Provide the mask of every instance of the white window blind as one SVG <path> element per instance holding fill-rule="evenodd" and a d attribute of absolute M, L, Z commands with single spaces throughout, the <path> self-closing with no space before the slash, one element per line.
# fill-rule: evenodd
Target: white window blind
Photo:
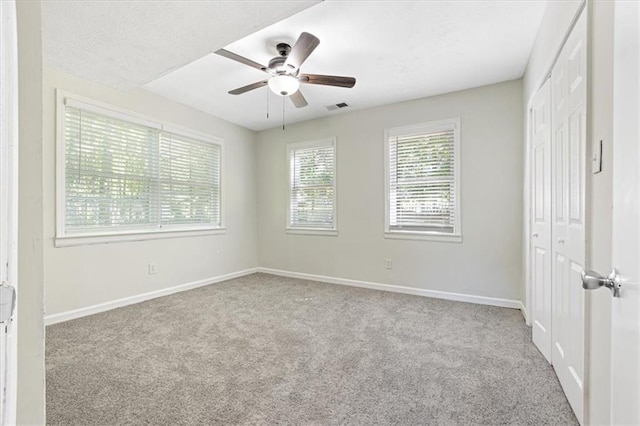
<path fill-rule="evenodd" d="M 289 145 L 290 185 L 289 224 L 290 228 L 335 229 L 335 139 L 314 142 Z"/>
<path fill-rule="evenodd" d="M 199 141 L 164 131 L 160 136 L 160 190 L 161 210 L 160 217 L 162 225 L 208 224 L 220 226 L 220 146 Z"/>
<path fill-rule="evenodd" d="M 458 194 L 456 178 L 456 143 L 458 126 L 452 122 L 432 126 L 427 124 L 423 126 L 389 132 L 388 141 L 388 231 L 447 234 L 458 234 Z"/>
<path fill-rule="evenodd" d="M 158 130 L 112 118 L 76 108 L 66 106 L 65 111 L 65 190 L 66 198 L 65 225 L 68 230 L 80 230 L 119 227 L 152 227 L 157 220 L 155 216 L 157 201 L 154 178 L 157 161 L 156 147 L 158 136 Z"/>
<path fill-rule="evenodd" d="M 93 235 L 124 232 L 146 232 L 162 230 L 215 228 L 221 226 L 221 149 L 220 145 L 160 130 L 160 124 L 156 127 L 145 125 L 143 120 L 123 119 L 123 114 L 99 113 L 100 109 L 93 106 L 83 108 L 73 105 L 63 105 L 64 169 L 64 217 L 62 235 L 71 234 Z"/>

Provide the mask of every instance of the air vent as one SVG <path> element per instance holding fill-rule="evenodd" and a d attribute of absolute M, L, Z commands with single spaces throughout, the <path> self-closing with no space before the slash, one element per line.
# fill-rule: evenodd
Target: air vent
<path fill-rule="evenodd" d="M 333 105 L 326 106 L 327 110 L 332 111 L 339 109 L 348 107 L 348 104 L 347 104 L 343 102 L 341 103 L 340 103 Z"/>

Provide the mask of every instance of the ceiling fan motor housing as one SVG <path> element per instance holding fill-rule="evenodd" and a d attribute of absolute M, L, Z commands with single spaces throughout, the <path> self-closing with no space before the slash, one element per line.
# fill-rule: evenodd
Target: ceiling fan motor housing
<path fill-rule="evenodd" d="M 285 63 L 287 56 L 282 56 L 280 57 L 275 57 L 269 61 L 268 68 L 272 73 L 276 75 L 283 74 L 293 75 L 293 76 L 297 75 L 298 70 L 296 70 L 292 65 L 286 66 Z"/>

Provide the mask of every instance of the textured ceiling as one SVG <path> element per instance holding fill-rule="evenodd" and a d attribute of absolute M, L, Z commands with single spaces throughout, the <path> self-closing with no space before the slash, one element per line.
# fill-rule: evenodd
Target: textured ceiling
<path fill-rule="evenodd" d="M 226 49 L 264 64 L 276 54 L 275 43 L 282 41 L 293 42 L 303 30 L 320 38 L 320 44 L 301 68 L 301 72 L 353 76 L 358 79 L 354 89 L 304 85 L 300 87 L 310 105 L 297 110 L 287 99 L 286 106 L 286 121 L 290 123 L 348 111 L 475 87 L 522 77 L 546 5 L 544 1 L 501 1 L 479 0 L 472 1 L 326 1 L 310 8 L 228 45 Z M 264 79 L 268 74 L 211 53 L 146 85 L 146 89 L 255 130 L 260 130 L 282 125 L 282 98 L 270 94 L 270 118 L 266 119 L 267 87 L 237 96 L 226 94 L 229 90 Z M 346 101 L 351 107 L 330 113 L 325 106 Z"/>
<path fill-rule="evenodd" d="M 124 89 L 136 88 L 172 70 L 194 61 L 223 46 L 302 10 L 320 1 L 259 1 L 155 0 L 151 1 L 133 0 L 120 1 L 116 0 L 47 0 L 42 2 L 44 62 L 78 76 L 113 87 Z"/>
<path fill-rule="evenodd" d="M 254 130 L 276 127 L 282 123 L 282 98 L 270 94 L 270 119 L 266 118 L 268 89 L 264 87 L 242 95 L 228 95 L 229 90 L 264 79 L 268 74 L 211 53 L 221 47 L 264 64 L 276 54 L 275 45 L 283 41 L 292 44 L 304 30 L 320 38 L 320 45 L 302 67 L 302 72 L 352 76 L 358 78 L 354 89 L 304 85 L 301 89 L 310 104 L 298 110 L 286 99 L 286 122 L 291 123 L 348 111 L 424 97 L 518 78 L 522 77 L 546 4 L 546 0 L 352 1 L 348 0 L 306 1 L 78 1 L 48 0 L 43 2 L 43 39 L 45 62 L 78 76 L 121 89 L 140 87 Z M 347 109 L 329 112 L 325 106 L 347 102 Z"/>

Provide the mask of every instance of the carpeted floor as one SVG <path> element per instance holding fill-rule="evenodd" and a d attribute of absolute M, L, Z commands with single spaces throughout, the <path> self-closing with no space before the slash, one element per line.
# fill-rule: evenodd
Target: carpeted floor
<path fill-rule="evenodd" d="M 577 424 L 552 369 L 530 341 L 530 332 L 518 310 L 469 304 L 278 277 L 264 274 L 256 274 L 47 327 L 46 356 L 47 378 L 47 420 L 48 424 L 87 425 L 143 424 L 164 425 L 197 424 L 403 424 Z"/>

